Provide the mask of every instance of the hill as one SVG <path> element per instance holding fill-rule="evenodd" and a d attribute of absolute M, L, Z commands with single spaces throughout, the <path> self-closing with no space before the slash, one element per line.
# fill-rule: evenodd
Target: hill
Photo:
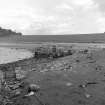
<path fill-rule="evenodd" d="M 5 34 L 6 35 L 0 35 L 1 36 L 7 36 L 5 37 L 0 37 L 0 42 L 9 42 L 24 43 L 34 43 L 32 44 L 39 42 L 50 42 L 65 43 L 104 43 L 105 41 L 105 33 L 98 33 L 94 34 L 76 34 L 72 35 L 68 34 L 64 35 L 24 35 L 14 34 L 10 35 L 9 33 L 9 35 Z M 15 36 L 17 37 L 12 37 Z"/>
<path fill-rule="evenodd" d="M 71 34 L 63 35 L 27 35 L 21 36 L 18 40 L 18 41 L 25 42 L 33 42 L 31 43 L 38 42 L 56 42 L 60 43 L 58 42 L 67 43 L 101 43 L 105 42 L 105 34 L 103 33 L 97 33 L 95 34 L 79 34 L 69 35 Z"/>
<path fill-rule="evenodd" d="M 17 35 L 21 36 L 23 34 L 10 30 L 12 29 L 3 29 L 1 26 L 0 29 L 0 36 L 5 37 L 6 36 Z"/>

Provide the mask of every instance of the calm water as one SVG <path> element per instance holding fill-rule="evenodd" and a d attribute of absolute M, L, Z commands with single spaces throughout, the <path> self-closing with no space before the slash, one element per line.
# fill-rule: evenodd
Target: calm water
<path fill-rule="evenodd" d="M 0 47 L 0 64 L 8 63 L 11 62 L 21 60 L 25 58 L 29 58 L 33 56 L 32 52 L 29 51 L 25 49 L 18 49 L 6 48 Z"/>

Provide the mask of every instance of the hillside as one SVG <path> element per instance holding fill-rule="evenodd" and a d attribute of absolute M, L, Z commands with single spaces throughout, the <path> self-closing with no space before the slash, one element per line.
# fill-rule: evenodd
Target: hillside
<path fill-rule="evenodd" d="M 103 33 L 97 33 L 95 34 L 80 34 L 68 35 L 70 34 L 66 35 L 30 35 L 22 36 L 20 40 L 20 41 L 29 42 L 57 42 L 72 43 L 79 43 L 77 42 L 82 43 L 91 42 L 89 43 L 94 42 L 105 42 L 105 34 Z"/>
<path fill-rule="evenodd" d="M 53 42 L 62 43 L 60 42 L 67 43 L 104 43 L 105 41 L 105 34 L 103 33 L 98 33 L 94 34 L 80 34 L 74 35 L 76 34 L 72 35 L 67 34 L 69 35 L 21 35 L 15 34 L 11 36 L 5 35 L 3 35 L 7 37 L 2 37 L 0 38 L 0 42 L 14 42 L 21 43 L 19 42 L 24 43 L 29 43 L 44 42 Z M 3 36 L 2 34 L 1 36 Z"/>
<path fill-rule="evenodd" d="M 5 37 L 6 36 L 17 35 L 21 36 L 23 34 L 10 30 L 12 29 L 5 29 L 1 27 L 0 28 L 0 36 Z"/>
<path fill-rule="evenodd" d="M 80 34 L 68 35 L 70 34 L 66 35 L 23 35 L 16 33 L 18 34 L 11 34 L 1 35 L 0 33 L 0 45 L 3 45 L 4 42 L 4 46 L 6 44 L 12 43 L 13 44 L 19 44 L 24 45 L 22 44 L 30 45 L 34 45 L 38 43 L 48 42 L 61 43 L 104 43 L 105 41 L 105 33 L 88 34 Z"/>

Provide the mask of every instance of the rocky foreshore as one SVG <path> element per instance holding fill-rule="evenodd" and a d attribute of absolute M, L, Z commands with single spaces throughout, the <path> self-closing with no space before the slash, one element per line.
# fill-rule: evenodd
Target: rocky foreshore
<path fill-rule="evenodd" d="M 104 105 L 105 101 L 104 96 L 105 98 L 105 58 L 105 51 L 104 49 L 100 49 L 92 51 L 88 50 L 88 53 L 86 49 L 84 50 L 79 50 L 74 53 L 71 55 L 54 59 L 44 58 L 38 58 L 38 59 L 34 57 L 32 58 L 28 58 L 21 60 L 15 61 L 11 63 L 3 64 L 0 65 L 0 80 L 1 80 L 3 84 L 1 84 L 0 99 L 0 105 L 30 105 L 30 104 L 35 105 L 87 105 Z M 29 86 L 33 86 L 35 87 L 30 89 Z"/>

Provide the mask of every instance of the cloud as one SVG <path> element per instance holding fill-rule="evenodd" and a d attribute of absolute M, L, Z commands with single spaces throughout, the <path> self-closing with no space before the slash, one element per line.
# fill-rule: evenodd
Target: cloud
<path fill-rule="evenodd" d="M 85 0 L 85 2 L 82 0 L 80 1 L 82 2 L 77 3 L 79 2 L 76 2 L 78 0 L 75 0 L 75 2 L 73 0 L 72 5 L 69 6 L 68 4 L 67 4 L 67 8 L 64 7 L 65 3 L 63 6 L 62 4 L 59 6 L 57 7 L 61 7 L 56 10 L 59 11 L 58 13 L 61 13 L 61 14 L 58 15 L 60 16 L 62 14 L 62 18 L 61 16 L 60 18 L 59 16 L 59 20 L 60 22 L 57 21 L 56 26 L 52 28 L 53 31 L 51 32 L 55 34 L 64 33 L 62 34 L 67 33 L 89 33 L 98 32 L 102 32 L 100 25 L 101 26 L 100 24 L 99 26 L 100 23 L 96 21 L 102 16 L 100 16 L 100 12 L 98 10 L 98 6 L 97 4 L 90 0 L 87 1 Z M 66 12 L 63 11 L 66 10 Z M 68 6 L 70 7 L 69 9 Z M 65 20 L 67 21 L 62 21 Z"/>
<path fill-rule="evenodd" d="M 104 26 L 103 22 L 105 22 L 104 15 L 102 14 L 104 14 L 101 10 L 101 6 L 103 2 L 102 2 L 98 0 L 57 0 L 52 1 L 50 0 L 10 0 L 8 1 L 4 0 L 0 5 L 0 25 L 7 28 L 11 28 L 15 30 L 23 32 L 25 34 L 51 34 L 78 33 L 86 33 L 99 32 L 103 32 L 104 30 Z"/>
<path fill-rule="evenodd" d="M 53 2 L 52 5 L 53 9 L 51 8 L 48 9 L 50 10 L 43 9 L 45 10 L 45 18 L 41 19 L 44 21 L 39 21 L 40 24 L 43 24 L 40 29 L 40 27 L 38 28 L 37 26 L 37 31 L 41 31 L 42 32 L 41 30 L 46 29 L 44 30 L 49 30 L 49 33 L 55 34 L 64 33 L 62 34 L 67 33 L 87 33 L 98 32 L 102 32 L 101 27 L 102 27 L 101 22 L 98 22 L 101 17 L 99 9 L 98 4 L 96 3 L 92 0 L 73 0 L 69 1 L 67 0 L 63 0 L 61 1 L 63 2 L 58 2 L 59 0 L 57 2 L 59 3 L 55 5 Z M 47 5 L 51 5 L 49 2 Z M 48 15 L 46 15 L 47 14 L 48 12 Z M 42 7 L 44 8 L 44 6 Z M 55 9 L 54 7 L 55 6 Z M 50 17 L 52 18 L 49 18 Z M 49 21 L 46 21 L 47 20 Z M 33 26 L 34 28 L 34 25 Z"/>
<path fill-rule="evenodd" d="M 88 6 L 93 5 L 93 1 L 91 0 L 72 0 L 72 2 L 76 5 L 82 6 L 86 6 L 87 5 Z"/>
<path fill-rule="evenodd" d="M 62 10 L 60 11 L 64 10 L 68 10 L 66 11 L 71 10 L 73 10 L 73 7 L 72 7 L 66 3 L 61 3 L 61 4 L 56 6 L 57 11 L 58 10 Z"/>
<path fill-rule="evenodd" d="M 100 32 L 105 32 L 105 17 L 101 16 L 97 21 L 97 23 L 98 23 L 100 28 Z"/>
<path fill-rule="evenodd" d="M 105 0 L 92 0 L 98 4 L 100 11 L 101 12 L 105 12 Z"/>

